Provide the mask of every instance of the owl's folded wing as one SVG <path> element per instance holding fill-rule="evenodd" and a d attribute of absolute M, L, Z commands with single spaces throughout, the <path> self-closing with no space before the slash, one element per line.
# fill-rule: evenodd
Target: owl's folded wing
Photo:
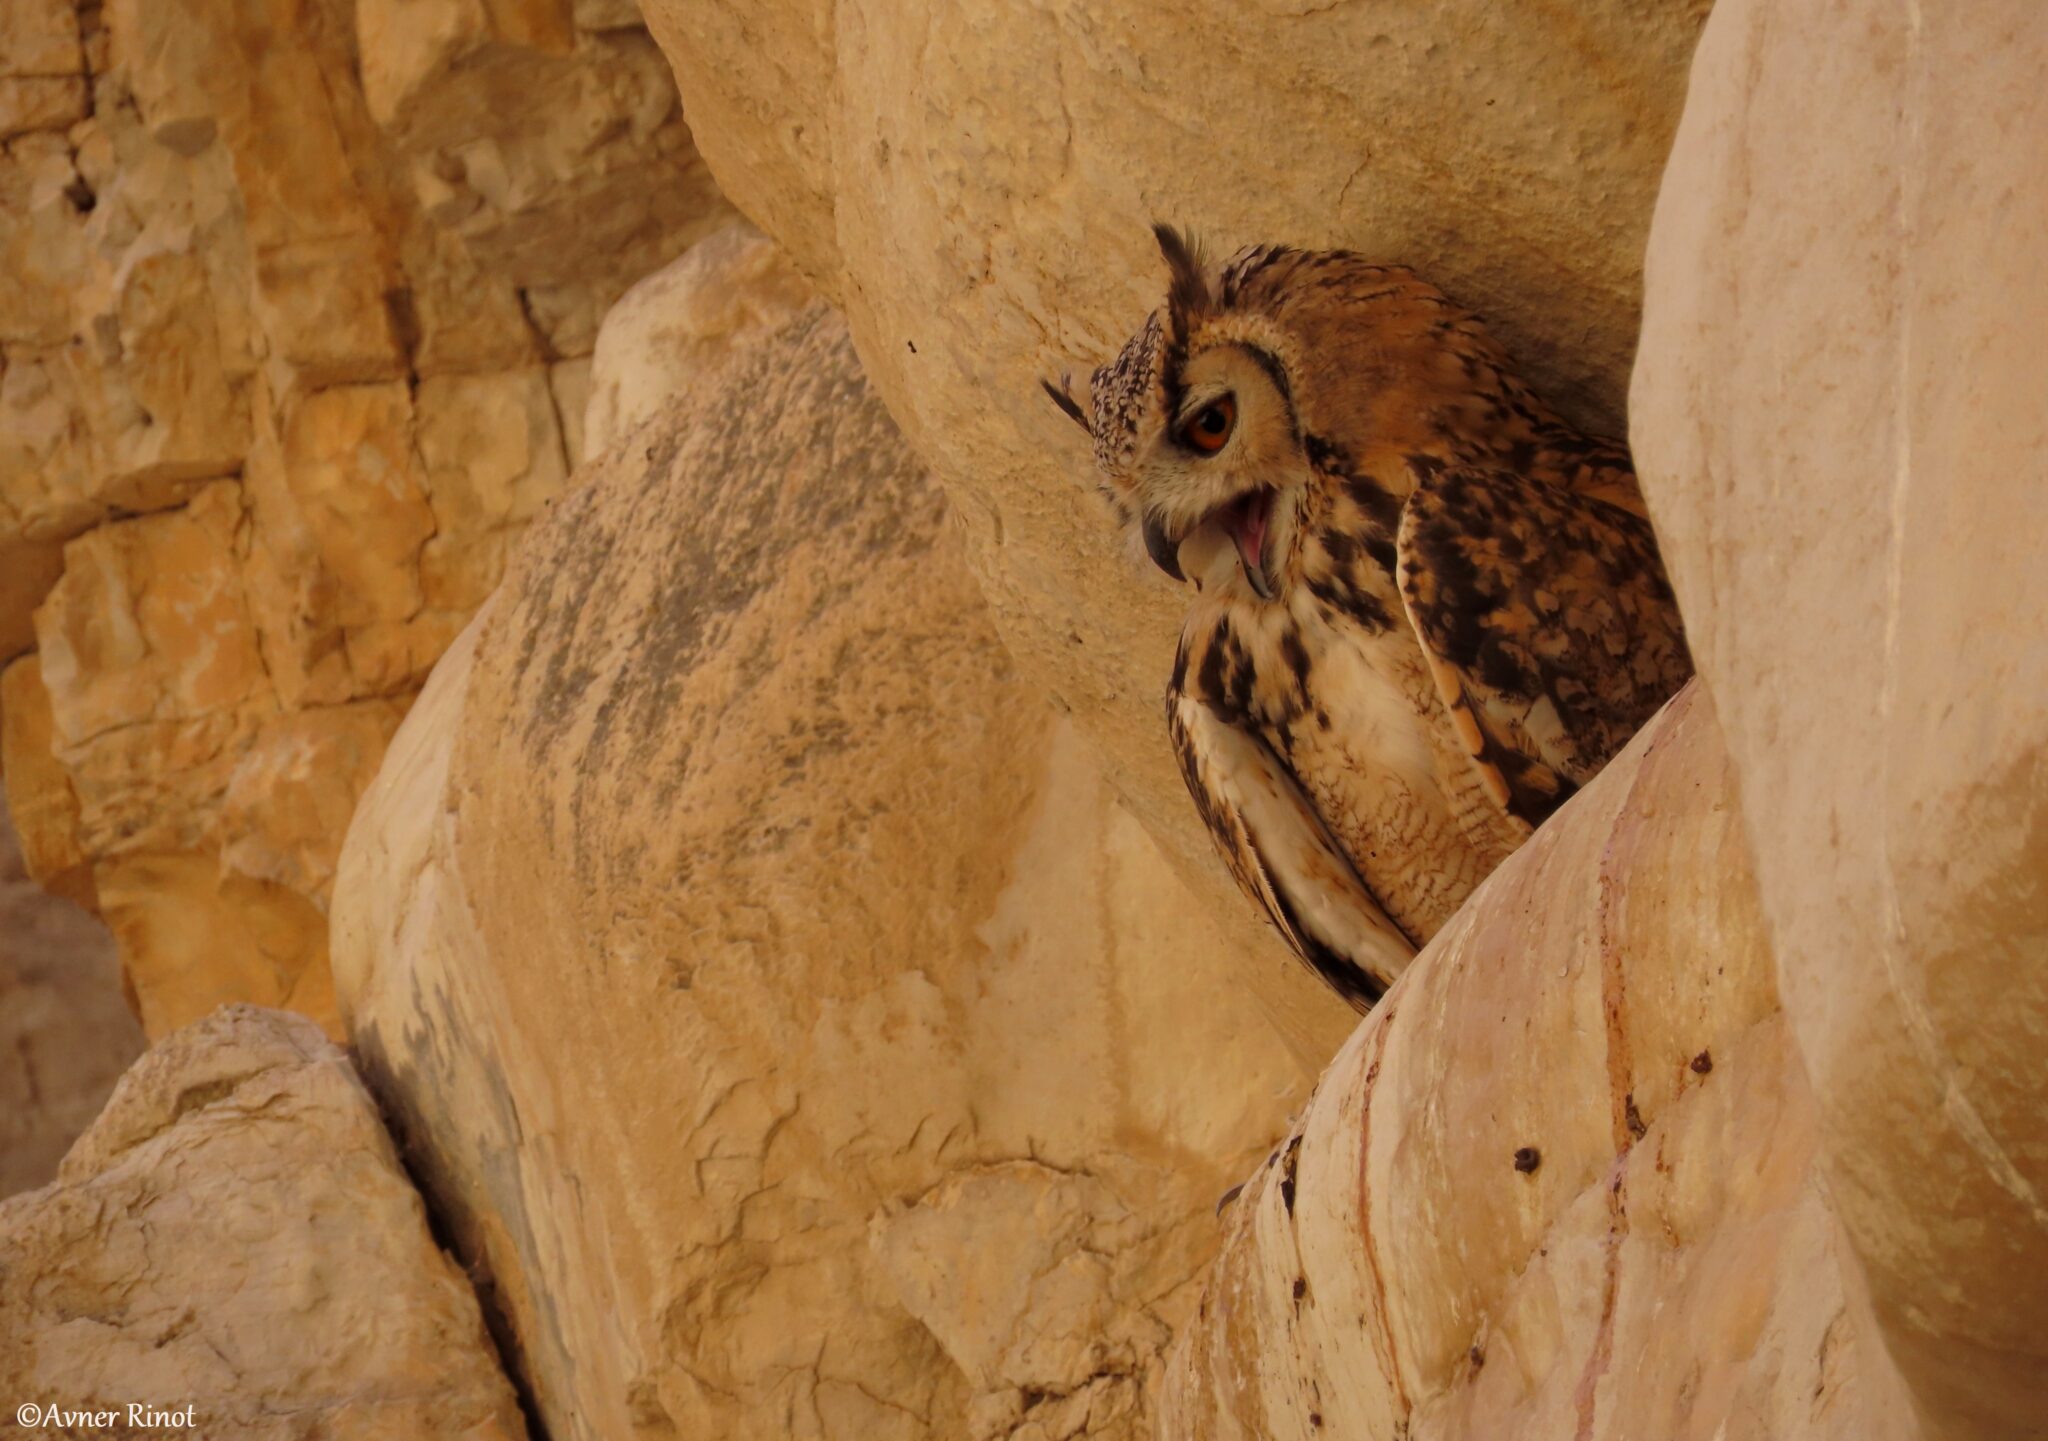
<path fill-rule="evenodd" d="M 1530 825 L 1538 824 L 1601 768 L 1692 672 L 1679 614 L 1647 520 L 1607 501 L 1535 483 L 1509 472 L 1417 465 L 1397 539 L 1397 579 L 1404 603 L 1453 722 L 1496 802 Z"/>
<path fill-rule="evenodd" d="M 1292 948 L 1352 1004 L 1362 1010 L 1377 1000 L 1411 960 L 1414 948 L 1378 905 L 1283 765 L 1261 739 L 1225 721 L 1202 702 L 1176 689 L 1167 696 L 1167 717 L 1172 741 L 1188 788 L 1223 858 L 1244 891 L 1262 905 Z"/>

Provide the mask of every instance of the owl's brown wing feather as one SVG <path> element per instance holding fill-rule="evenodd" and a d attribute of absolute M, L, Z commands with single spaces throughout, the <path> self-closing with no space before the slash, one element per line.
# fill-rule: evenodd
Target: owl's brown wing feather
<path fill-rule="evenodd" d="M 1412 958 L 1413 946 L 1381 909 L 1283 764 L 1260 738 L 1228 722 L 1196 698 L 1174 688 L 1167 697 L 1167 718 L 1173 746 L 1190 792 L 1226 864 L 1246 894 L 1262 906 L 1292 948 L 1353 1005 L 1362 1010 L 1379 998 Z"/>
<path fill-rule="evenodd" d="M 1407 612 L 1431 665 L 1441 698 L 1491 793 L 1510 813 L 1534 826 L 1600 769 L 1692 672 L 1679 614 L 1647 520 L 1607 501 L 1499 471 L 1416 464 L 1416 489 L 1406 503 L 1397 539 L 1397 578 Z"/>

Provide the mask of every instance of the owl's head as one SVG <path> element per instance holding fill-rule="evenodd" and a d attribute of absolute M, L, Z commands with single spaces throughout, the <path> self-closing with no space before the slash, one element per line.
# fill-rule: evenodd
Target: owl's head
<path fill-rule="evenodd" d="M 1452 435 L 1486 425 L 1528 399 L 1506 395 L 1507 360 L 1472 316 L 1405 267 L 1376 264 L 1355 253 L 1258 246 L 1239 253 L 1212 278 L 1191 245 L 1170 227 L 1154 227 L 1170 276 L 1166 302 L 1093 378 L 1088 410 L 1075 400 L 1066 382 L 1044 385 L 1056 404 L 1091 435 L 1104 491 L 1130 534 L 1168 575 L 1230 599 L 1267 600 L 1283 595 L 1301 579 L 1304 517 L 1318 467 L 1358 460 L 1366 448 L 1390 455 L 1438 454 Z M 1406 467 L 1390 466 L 1374 483 L 1390 499 L 1403 499 Z"/>
<path fill-rule="evenodd" d="M 1259 599 L 1271 599 L 1289 585 L 1298 534 L 1300 496 L 1311 475 L 1287 366 L 1263 338 L 1260 315 L 1233 314 L 1232 296 L 1216 294 L 1194 248 L 1170 227 L 1157 226 L 1154 231 L 1171 272 L 1167 303 L 1092 378 L 1090 411 L 1085 412 L 1065 384 L 1044 383 L 1054 402 L 1091 434 L 1106 496 L 1161 570 L 1173 578 L 1228 594 L 1240 587 Z"/>

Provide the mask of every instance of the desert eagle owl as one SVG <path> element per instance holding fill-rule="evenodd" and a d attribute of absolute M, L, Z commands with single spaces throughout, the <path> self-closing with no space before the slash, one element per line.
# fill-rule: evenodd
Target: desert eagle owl
<path fill-rule="evenodd" d="M 1606 762 L 1690 673 L 1690 657 L 1626 448 L 1571 428 L 1523 384 L 1477 319 L 1410 271 L 1346 253 L 1255 246 L 1211 274 L 1176 231 L 1156 229 L 1171 274 L 1166 303 L 1093 378 L 1088 412 L 1063 384 L 1045 388 L 1091 435 L 1105 493 L 1162 571 L 1195 587 L 1167 694 L 1168 730 L 1191 794 L 1230 869 L 1296 951 L 1355 1006 L 1368 1006 L 1502 858 Z"/>

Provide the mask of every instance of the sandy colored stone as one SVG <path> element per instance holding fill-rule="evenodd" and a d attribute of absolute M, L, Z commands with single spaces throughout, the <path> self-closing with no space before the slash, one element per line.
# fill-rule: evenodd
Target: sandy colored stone
<path fill-rule="evenodd" d="M 39 656 L 29 655 L 0 670 L 0 778 L 5 781 L 6 807 L 27 875 L 53 893 L 89 906 L 91 902 L 90 857 L 82 845 L 80 805 L 70 775 L 56 754 L 56 735 L 48 693 L 42 682 Z"/>
<path fill-rule="evenodd" d="M 1248 15 L 1194 14 L 1172 7 L 1046 7 L 1009 1 L 940 11 L 878 3 L 648 1 L 648 24 L 675 67 L 697 142 L 726 191 L 846 312 L 872 383 L 947 491 L 964 524 L 970 560 L 1019 666 L 1074 714 L 1133 808 L 1252 958 L 1259 998 L 1320 1059 L 1334 1050 L 1353 1023 L 1287 960 L 1215 860 L 1162 737 L 1158 708 L 1187 596 L 1129 557 L 1099 499 L 1086 443 L 1044 397 L 1038 380 L 1106 360 L 1164 296 L 1165 276 L 1148 228 L 1157 220 L 1188 226 L 1222 252 L 1257 242 L 1346 246 L 1417 267 L 1486 317 L 1534 382 L 1576 420 L 1617 431 L 1637 326 L 1642 244 L 1705 0 L 1599 0 L 1558 10 L 1463 0 L 1447 5 L 1275 5 Z"/>
<path fill-rule="evenodd" d="M 435 672 L 352 825 L 334 895 L 335 974 L 355 1044 L 459 1242 L 508 1319 L 540 1412 L 557 1438 L 799 1434 L 848 1438 L 1006 1436 L 1021 1417 L 1093 1417 L 1094 1436 L 1142 1435 L 1147 1387 L 1215 1236 L 1214 1197 L 1263 1151 L 1307 1077 L 1278 1035 L 1247 1013 L 1234 979 L 1241 963 L 1117 799 L 1078 735 L 1026 686 L 999 643 L 937 493 L 863 383 L 841 322 L 817 308 L 739 346 L 703 388 L 677 396 L 536 525 L 501 590 Z"/>
<path fill-rule="evenodd" d="M 366 790 L 405 711 L 405 705 L 382 699 L 293 713 L 265 726 L 253 745 L 238 756 L 221 800 L 221 868 L 232 875 L 273 883 L 324 905 L 330 891 L 342 839 L 359 797 Z"/>
<path fill-rule="evenodd" d="M 0 75 L 0 140 L 33 131 L 61 130 L 88 114 L 89 100 L 85 80 L 75 76 L 41 76 L 25 77 Z"/>
<path fill-rule="evenodd" d="M 296 523 L 303 528 L 315 560 L 332 580 L 330 605 L 336 621 L 344 628 L 409 617 L 423 604 L 416 556 L 435 528 L 414 436 L 414 401 L 406 384 L 339 386 L 314 392 L 290 406 L 282 429 L 283 473 Z"/>
<path fill-rule="evenodd" d="M 2048 192 L 2035 159 L 2048 139 L 2048 99 L 2036 81 L 2048 52 L 2042 13 L 2023 3 L 1853 16 L 1828 5 L 1728 2 L 1709 25 L 1653 230 L 1643 352 L 1632 395 L 1634 443 L 1699 662 L 1726 725 L 1790 1027 L 1816 1093 L 1827 1182 L 1885 1331 L 1931 1433 L 1954 1438 L 2048 1436 L 2048 1132 L 2040 1102 L 2048 1086 L 2048 743 L 2048 597 L 2039 561 L 2048 501 L 2037 477 L 2048 445 L 2048 383 L 2037 357 L 2048 301 L 2038 259 L 2048 228 Z"/>
<path fill-rule="evenodd" d="M 48 1183 L 64 1153 L 98 1113 L 118 1077 L 143 1047 L 142 1033 L 123 996 L 119 961 L 110 935 L 87 911 L 41 888 L 26 869 L 5 809 L 0 807 L 0 1198 Z"/>
<path fill-rule="evenodd" d="M 594 348 L 583 443 L 594 453 L 605 448 L 664 407 L 671 396 L 712 384 L 711 373 L 733 350 L 782 325 L 812 302 L 816 293 L 794 269 L 780 248 L 748 223 L 739 222 L 697 244 L 675 262 L 640 281 L 608 312 Z"/>
<path fill-rule="evenodd" d="M 347 1058 L 303 1018 L 234 1006 L 156 1045 L 121 1080 L 105 1110 L 67 1156 L 56 1184 L 0 1203 L 0 1272 L 16 1282 L 0 1290 L 0 1383 L 11 1403 L 123 1411 L 131 1400 L 194 1409 L 193 1433 L 226 1439 L 471 1437 L 473 1441 L 512 1441 L 527 1434 L 512 1390 L 494 1358 L 473 1291 L 430 1234 L 425 1211 Z M 72 1434 L 128 1434 L 125 1427 L 84 1426 Z"/>
<path fill-rule="evenodd" d="M 565 487 L 569 468 L 563 429 L 546 371 L 537 365 L 527 370 L 483 376 L 438 377 L 422 381 L 417 392 L 417 446 L 435 530 L 417 557 L 423 604 L 434 609 L 469 613 L 481 604 L 502 576 L 508 554 L 528 524 Z"/>
<path fill-rule="evenodd" d="M 63 561 L 60 543 L 16 538 L 0 541 L 0 666 L 34 646 L 33 612 L 62 573 Z"/>
<path fill-rule="evenodd" d="M 153 720 L 195 719 L 234 708 L 264 690 L 264 672 L 243 594 L 237 552 L 245 519 L 239 486 L 224 481 L 208 488 L 181 510 L 100 527 L 66 545 L 64 574 L 36 615 L 41 667 L 61 745 L 78 747 L 107 732 Z"/>
<path fill-rule="evenodd" d="M 1836 1438 L 1859 1441 L 1920 1437 L 1862 1294 L 1818 1169 L 1818 1115 L 1783 1011 L 1725 749 L 1698 685 L 1681 694 L 1584 793 L 1497 871 L 1428 948 L 1332 1063 L 1293 1135 L 1232 1206 L 1229 1238 L 1166 1379 L 1158 1435 L 1200 1441 L 1407 1435 L 1446 1441 L 1498 1436 Z"/>
<path fill-rule="evenodd" d="M 369 112 L 397 147 L 413 205 L 464 244 L 491 274 L 509 277 L 520 287 L 522 308 L 553 357 L 588 355 L 601 317 L 628 285 L 731 216 L 690 140 L 662 55 L 637 25 L 580 29 L 569 5 L 552 0 L 481 4 L 473 0 L 363 0 L 354 10 Z"/>
<path fill-rule="evenodd" d="M 95 883 L 100 912 L 121 947 L 126 978 L 146 1034 L 158 1039 L 234 1002 L 299 1008 L 338 1040 L 343 1036 L 328 975 L 327 919 L 310 898 L 284 886 L 223 873 L 217 854 L 156 852 L 124 855 L 95 864 Z"/>
<path fill-rule="evenodd" d="M 355 0 L 307 0 L 283 10 L 213 0 L 9 0 L 0 16 L 0 132 L 41 125 L 0 147 L 0 660 L 24 650 L 30 611 L 43 607 L 43 680 L 59 732 L 7 784 L 32 822 L 31 853 L 62 844 L 62 884 L 90 897 L 92 867 L 115 867 L 126 944 L 171 937 L 166 955 L 130 957 L 157 997 L 151 1016 L 189 1014 L 164 988 L 187 975 L 210 1006 L 229 977 L 265 977 L 249 999 L 325 992 L 325 972 L 306 960 L 343 828 L 395 717 L 501 574 L 524 526 L 565 483 L 584 404 L 578 387 L 604 308 L 634 281 L 731 216 L 688 139 L 664 62 L 639 26 L 546 0 L 478 9 L 488 50 L 362 51 Z M 418 59 L 404 115 L 376 116 L 363 80 Z M 421 182 L 444 170 L 477 205 L 450 209 Z M 203 937 L 219 926 L 220 964 L 206 971 Z M 152 875 L 170 888 L 154 903 L 137 888 Z"/>
<path fill-rule="evenodd" d="M 0 15 L 0 76 L 47 76 L 78 75 L 85 67 L 74 0 L 13 0 Z"/>

